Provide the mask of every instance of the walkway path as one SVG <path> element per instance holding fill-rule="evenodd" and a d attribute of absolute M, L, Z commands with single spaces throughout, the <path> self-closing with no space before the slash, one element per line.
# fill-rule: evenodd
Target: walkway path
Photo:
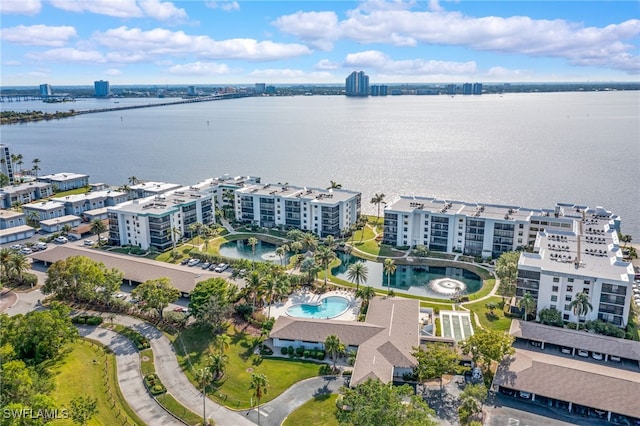
<path fill-rule="evenodd" d="M 196 413 L 202 413 L 202 395 L 188 379 L 183 372 L 177 360 L 175 352 L 169 340 L 156 328 L 142 320 L 124 315 L 117 315 L 114 319 L 115 323 L 129 327 L 139 332 L 148 339 L 153 350 L 156 373 L 171 395 L 183 405 Z M 253 426 L 254 423 L 241 414 L 226 408 L 207 398 L 206 403 L 206 413 L 208 418 L 212 418 L 218 426 Z M 164 424 L 156 421 L 148 424 Z"/>
<path fill-rule="evenodd" d="M 128 404 L 144 422 L 150 425 L 156 424 L 169 425 L 184 425 L 165 411 L 146 390 L 140 369 L 140 360 L 139 353 L 129 339 L 115 332 L 103 328 L 87 326 L 77 326 L 81 336 L 97 341 L 108 347 L 114 352 L 116 357 L 117 375 L 118 383 L 124 398 Z"/>

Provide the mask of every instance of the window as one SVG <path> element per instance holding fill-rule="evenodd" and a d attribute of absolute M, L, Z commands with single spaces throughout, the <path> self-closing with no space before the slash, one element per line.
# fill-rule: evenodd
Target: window
<path fill-rule="evenodd" d="M 553 304 L 551 304 L 550 307 L 550 309 L 555 310 L 557 309 L 557 305 Z"/>
<path fill-rule="evenodd" d="M 559 277 L 554 277 L 553 280 L 554 283 L 558 283 L 559 281 Z"/>
<path fill-rule="evenodd" d="M 572 278 L 568 278 L 568 280 L 567 281 L 571 283 L 575 282 L 574 281 L 574 279 Z"/>
<path fill-rule="evenodd" d="M 568 321 L 569 319 L 569 314 L 563 314 L 563 319 L 564 321 Z"/>
<path fill-rule="evenodd" d="M 584 293 L 588 295 L 589 293 L 589 288 L 583 288 L 583 293 Z"/>
<path fill-rule="evenodd" d="M 586 285 L 590 285 L 591 281 L 590 283 L 590 280 L 584 280 L 584 284 Z"/>
<path fill-rule="evenodd" d="M 571 285 L 567 285 L 566 291 L 569 292 L 573 292 L 573 286 Z"/>
<path fill-rule="evenodd" d="M 552 291 L 554 292 L 558 292 L 559 288 L 558 286 L 552 286 Z"/>
<path fill-rule="evenodd" d="M 565 301 L 567 302 L 571 302 L 572 298 L 572 296 L 570 295 L 566 295 L 565 297 Z"/>
<path fill-rule="evenodd" d="M 524 227 L 525 226 L 521 223 L 520 225 L 519 223 L 519 229 L 523 229 Z"/>
<path fill-rule="evenodd" d="M 564 306 L 564 310 L 567 311 L 571 310 L 571 308 L 570 304 L 565 304 Z"/>
<path fill-rule="evenodd" d="M 551 301 L 553 302 L 557 302 L 557 297 L 558 299 L 557 295 L 552 295 L 551 297 Z"/>

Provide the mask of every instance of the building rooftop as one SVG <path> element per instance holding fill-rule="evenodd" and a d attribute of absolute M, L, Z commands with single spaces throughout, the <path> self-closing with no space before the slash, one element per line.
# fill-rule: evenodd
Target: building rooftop
<path fill-rule="evenodd" d="M 88 178 L 90 175 L 67 172 L 58 173 L 40 176 L 37 178 L 40 180 L 63 181 L 67 181 L 84 178 Z"/>
<path fill-rule="evenodd" d="M 333 320 L 296 318 L 285 315 L 281 315 L 277 319 L 271 332 L 269 337 L 290 340 L 305 340 L 313 342 L 324 342 L 329 335 L 336 335 L 346 345 L 359 346 L 376 334 L 381 332 L 383 328 L 369 323 L 361 322 Z"/>
<path fill-rule="evenodd" d="M 211 194 L 194 187 L 181 187 L 176 190 L 126 202 L 113 207 L 109 207 L 109 209 L 133 213 L 138 214 L 142 213 L 153 214 L 162 214 L 176 210 L 176 206 L 192 203 L 200 199 L 211 198 Z"/>
<path fill-rule="evenodd" d="M 154 194 L 155 193 L 160 194 L 172 190 L 177 189 L 182 187 L 184 185 L 172 183 L 160 182 L 149 181 L 136 184 L 129 187 L 130 191 L 134 191 L 143 190 L 146 192 Z"/>
<path fill-rule="evenodd" d="M 24 209 L 28 209 L 42 211 L 47 211 L 58 208 L 64 209 L 64 204 L 58 201 L 54 201 L 48 200 L 50 201 L 35 202 L 23 205 L 22 208 Z"/>
<path fill-rule="evenodd" d="M 8 236 L 12 235 L 21 234 L 25 232 L 32 231 L 35 233 L 36 229 L 32 227 L 27 225 L 19 225 L 21 226 L 12 227 L 4 229 L 2 229 L 2 236 Z"/>
<path fill-rule="evenodd" d="M 25 216 L 25 214 L 21 212 L 18 212 L 11 210 L 0 209 L 0 219 L 6 220 L 23 216 Z"/>
<path fill-rule="evenodd" d="M 64 225 L 66 223 L 71 223 L 76 221 L 80 221 L 81 219 L 80 217 L 73 215 L 65 215 L 54 219 L 42 220 L 40 222 L 41 225 L 50 226 L 52 226 L 60 224 Z"/>
<path fill-rule="evenodd" d="M 504 360 L 497 369 L 493 384 L 548 397 L 579 404 L 588 407 L 640 418 L 640 405 L 637 398 L 640 393 L 640 373 L 586 362 L 570 358 L 561 357 L 539 352 L 520 349 L 516 349 L 514 355 Z"/>
<path fill-rule="evenodd" d="M 28 192 L 33 190 L 36 188 L 40 188 L 51 187 L 51 183 L 44 182 L 30 181 L 32 182 L 27 182 L 16 185 L 10 185 L 0 188 L 0 193 L 6 193 L 11 194 L 23 192 Z"/>
<path fill-rule="evenodd" d="M 335 204 L 339 202 L 349 200 L 360 192 L 340 189 L 330 189 L 312 188 L 278 184 L 250 184 L 236 191 L 241 194 L 273 196 L 292 199 L 302 199 L 314 203 L 331 204 Z"/>
<path fill-rule="evenodd" d="M 73 203 L 81 201 L 99 199 L 105 199 L 108 197 L 114 197 L 127 195 L 123 192 L 107 190 L 100 190 L 98 191 L 94 191 L 88 192 L 81 194 L 75 194 L 69 195 L 62 197 L 52 197 L 51 200 L 56 201 Z"/>
<path fill-rule="evenodd" d="M 632 360 L 640 361 L 640 342 L 569 329 L 550 326 L 533 322 L 527 322 L 514 319 L 511 324 L 509 333 L 513 336 L 519 338 L 538 341 L 566 347 L 588 350 L 594 352 L 612 355 Z"/>

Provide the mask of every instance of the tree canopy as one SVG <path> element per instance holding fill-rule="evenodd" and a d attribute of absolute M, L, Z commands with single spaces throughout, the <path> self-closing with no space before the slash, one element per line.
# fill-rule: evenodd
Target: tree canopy
<path fill-rule="evenodd" d="M 520 254 L 519 252 L 505 252 L 500 256 L 496 262 L 495 274 L 500 281 L 499 293 L 503 296 L 509 297 L 513 296 L 517 278 L 517 267 Z"/>
<path fill-rule="evenodd" d="M 454 348 L 444 343 L 437 342 L 427 344 L 426 350 L 419 346 L 413 354 L 419 364 L 415 367 L 414 372 L 421 383 L 429 379 L 439 378 L 441 391 L 443 387 L 442 375 L 449 373 L 459 374 L 466 368 L 460 365 L 461 358 Z"/>
<path fill-rule="evenodd" d="M 180 296 L 180 291 L 173 286 L 169 278 L 162 277 L 157 279 L 147 280 L 134 289 L 131 293 L 133 297 L 137 298 L 142 302 L 140 307 L 144 310 L 155 309 L 159 316 L 163 319 L 163 311 L 169 304 L 177 300 Z"/>
<path fill-rule="evenodd" d="M 512 354 L 515 352 L 512 346 L 514 338 L 508 334 L 502 331 L 487 329 L 479 329 L 471 336 L 460 343 L 460 347 L 465 355 L 471 353 L 473 361 L 482 364 L 485 373 L 489 371 L 492 361 L 501 362 L 504 356 Z"/>
<path fill-rule="evenodd" d="M 392 386 L 370 378 L 367 381 L 353 388 L 341 388 L 342 399 L 338 398 L 339 404 L 337 415 L 340 424 L 355 426 L 383 425 L 388 426 L 431 426 L 437 424 L 431 417 L 434 413 L 421 397 L 414 395 L 413 390 L 409 385 Z"/>

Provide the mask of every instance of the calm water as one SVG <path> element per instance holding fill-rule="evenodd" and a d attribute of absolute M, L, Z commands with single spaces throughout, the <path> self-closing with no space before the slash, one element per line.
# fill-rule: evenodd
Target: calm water
<path fill-rule="evenodd" d="M 336 96 L 249 98 L 85 115 L 63 120 L 1 127 L 2 142 L 11 145 L 13 152 L 22 153 L 28 166 L 34 157 L 40 158 L 43 172 L 75 171 L 89 174 L 92 181 L 121 185 L 132 175 L 145 180 L 160 180 L 187 184 L 222 174 L 263 176 L 263 182 L 287 182 L 307 186 L 327 186 L 332 179 L 348 188 L 362 191 L 364 212 L 376 211 L 368 202 L 374 193 L 385 193 L 389 201 L 403 193 L 474 202 L 511 204 L 527 207 L 552 207 L 556 201 L 605 206 L 623 217 L 623 231 L 640 239 L 640 92 L 592 92 L 466 96 L 394 96 L 360 99 Z"/>
<path fill-rule="evenodd" d="M 275 254 L 276 245 L 258 240 L 255 248 L 255 255 L 252 248 L 245 240 L 236 240 L 221 245 L 219 249 L 220 255 L 235 259 L 245 259 L 259 261 L 266 261 L 278 263 L 282 263 L 280 257 Z M 288 262 L 290 255 L 286 255 L 283 261 Z"/>
<path fill-rule="evenodd" d="M 439 293 L 430 288 L 428 284 L 434 280 L 445 278 L 451 278 L 465 284 L 466 290 L 459 294 L 469 294 L 478 291 L 482 286 L 482 281 L 478 275 L 464 269 L 447 267 L 420 266 L 396 265 L 396 273 L 389 275 L 389 285 L 392 289 L 415 295 L 435 298 L 450 299 L 450 295 Z M 387 289 L 387 277 L 383 269 L 383 264 L 370 261 L 364 261 L 368 269 L 368 281 L 363 285 L 381 289 Z M 331 272 L 337 277 L 349 281 L 347 270 L 350 264 L 363 260 L 354 256 L 350 256 L 343 253 L 337 253 L 342 263 Z"/>
<path fill-rule="evenodd" d="M 349 308 L 350 304 L 346 298 L 338 296 L 330 296 L 321 300 L 319 304 L 298 304 L 290 306 L 287 310 L 287 314 L 294 317 L 322 319 L 324 318 L 328 319 L 333 318 L 342 314 Z"/>

